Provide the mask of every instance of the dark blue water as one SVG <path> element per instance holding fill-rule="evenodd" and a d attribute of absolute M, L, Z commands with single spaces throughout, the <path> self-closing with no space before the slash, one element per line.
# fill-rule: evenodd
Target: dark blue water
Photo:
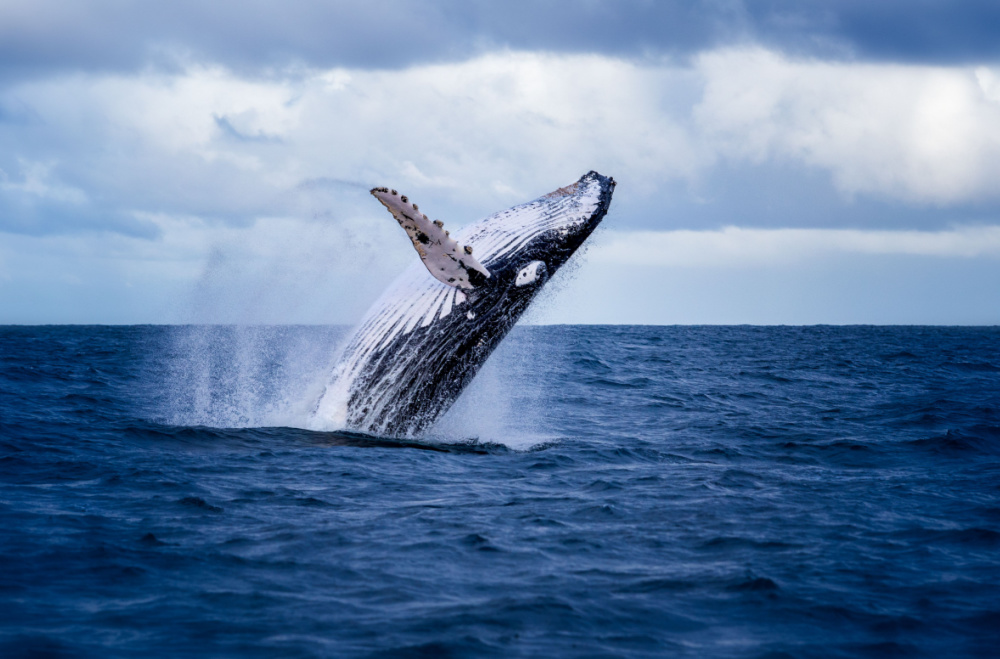
<path fill-rule="evenodd" d="M 423 442 L 397 442 L 280 427 L 301 420 L 341 333 L 337 328 L 7 327 L 0 337 L 0 657 L 278 656 L 662 656 L 719 657 L 996 656 L 1000 641 L 1000 330 L 993 328 L 542 327 L 517 329 L 451 416 Z"/>

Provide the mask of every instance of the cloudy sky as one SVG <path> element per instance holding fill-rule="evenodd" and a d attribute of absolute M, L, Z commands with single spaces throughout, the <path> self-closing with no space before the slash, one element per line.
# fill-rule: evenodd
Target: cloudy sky
<path fill-rule="evenodd" d="M 534 322 L 1000 324 L 1000 4 L 992 0 L 743 0 L 514 0 L 206 2 L 0 0 L 0 323 L 352 322 L 414 255 L 405 235 L 366 191 L 375 184 L 396 187 L 454 227 L 552 190 L 595 168 L 619 181 L 611 211 L 587 250 L 556 281 L 529 319 Z"/>

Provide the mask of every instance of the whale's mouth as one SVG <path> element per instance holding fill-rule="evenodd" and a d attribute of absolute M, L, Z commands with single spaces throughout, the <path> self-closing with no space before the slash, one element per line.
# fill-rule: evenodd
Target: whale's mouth
<path fill-rule="evenodd" d="M 564 196 L 570 196 L 576 194 L 580 185 L 580 180 L 574 183 L 557 189 L 543 196 L 543 198 L 554 198 Z"/>

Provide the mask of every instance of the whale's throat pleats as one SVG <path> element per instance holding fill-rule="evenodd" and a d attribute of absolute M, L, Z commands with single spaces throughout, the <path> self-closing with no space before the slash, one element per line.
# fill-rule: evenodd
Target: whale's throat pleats
<path fill-rule="evenodd" d="M 490 273 L 473 255 L 472 247 L 468 245 L 460 245 L 444 228 L 443 224 L 440 220 L 430 221 L 428 217 L 420 212 L 416 203 L 411 204 L 405 195 L 400 195 L 394 190 L 382 187 L 372 189 L 371 194 L 377 198 L 389 211 L 408 235 L 421 260 L 432 276 L 444 283 L 455 288 L 470 289 L 480 285 L 490 277 Z"/>

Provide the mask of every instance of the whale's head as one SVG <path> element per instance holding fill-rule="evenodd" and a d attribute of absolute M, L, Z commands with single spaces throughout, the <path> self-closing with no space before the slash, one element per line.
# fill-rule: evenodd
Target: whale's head
<path fill-rule="evenodd" d="M 614 179 L 591 171 L 572 184 L 558 189 L 535 200 L 497 213 L 451 235 L 440 220 L 432 221 L 407 196 L 387 187 L 372 188 L 371 192 L 390 212 L 407 234 L 429 274 L 442 283 L 464 291 L 478 290 L 476 297 L 513 288 L 524 294 L 540 288 L 550 276 L 564 264 L 594 230 L 606 213 L 615 185 Z"/>
<path fill-rule="evenodd" d="M 462 231 L 459 238 L 473 249 L 473 253 L 490 273 L 489 279 L 478 283 L 483 293 L 504 291 L 509 296 L 531 298 L 559 268 L 563 266 L 591 234 L 605 216 L 616 184 L 614 179 L 591 171 L 572 184 L 558 189 L 535 200 L 495 214 Z"/>

